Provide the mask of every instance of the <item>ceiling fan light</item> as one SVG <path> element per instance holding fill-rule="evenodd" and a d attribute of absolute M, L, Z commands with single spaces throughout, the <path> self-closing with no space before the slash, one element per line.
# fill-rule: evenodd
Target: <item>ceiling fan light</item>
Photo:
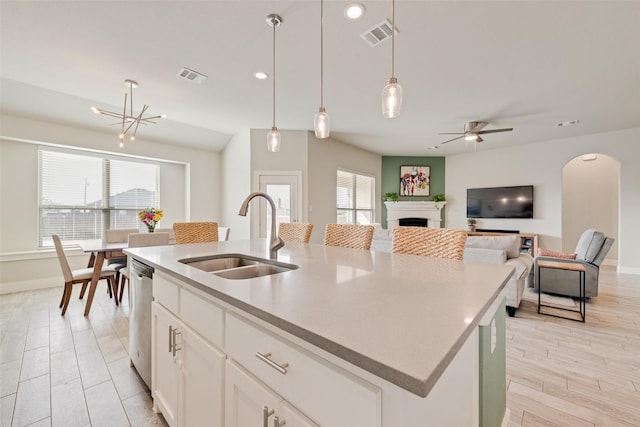
<path fill-rule="evenodd" d="M 318 112 L 314 116 L 314 126 L 315 134 L 316 138 L 320 139 L 324 139 L 329 137 L 330 133 L 330 116 L 326 112 L 324 107 L 320 107 Z"/>
<path fill-rule="evenodd" d="M 269 132 L 267 136 L 267 147 L 269 152 L 279 152 L 281 143 L 281 136 L 277 128 L 274 126 Z"/>
<path fill-rule="evenodd" d="M 478 138 L 478 134 L 476 133 L 467 133 L 466 135 L 465 133 L 465 138 L 463 138 L 467 141 L 476 141 Z"/>
<path fill-rule="evenodd" d="M 384 118 L 395 118 L 399 116 L 403 98 L 403 91 L 401 86 L 397 83 L 397 79 L 395 77 L 391 77 L 388 84 L 383 88 L 382 95 L 382 112 Z"/>

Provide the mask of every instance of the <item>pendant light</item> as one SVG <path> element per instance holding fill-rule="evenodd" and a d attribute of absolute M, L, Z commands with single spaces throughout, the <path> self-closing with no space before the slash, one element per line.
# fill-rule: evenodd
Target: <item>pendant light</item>
<path fill-rule="evenodd" d="M 402 87 L 397 82 L 394 72 L 394 60 L 395 48 L 394 37 L 396 29 L 395 24 L 395 0 L 392 0 L 392 25 L 391 32 L 392 50 L 391 73 L 391 77 L 388 84 L 384 88 L 382 92 L 382 107 L 383 117 L 388 118 L 394 118 L 399 116 L 402 102 L 403 94 Z"/>
<path fill-rule="evenodd" d="M 267 136 L 267 147 L 269 152 L 279 152 L 281 143 L 281 136 L 276 126 L 275 121 L 275 84 L 276 80 L 275 67 L 275 40 L 276 28 L 282 23 L 282 18 L 276 14 L 269 14 L 266 19 L 267 23 L 273 28 L 273 49 L 272 62 L 273 66 L 272 75 L 272 83 L 273 95 L 272 97 L 273 103 L 272 107 L 273 111 L 273 121 L 271 130 Z"/>
<path fill-rule="evenodd" d="M 330 118 L 324 107 L 323 88 L 324 79 L 323 70 L 323 0 L 321 0 L 320 3 L 320 73 L 320 104 L 319 111 L 314 116 L 314 129 L 316 138 L 321 139 L 329 137 L 330 131 Z"/>

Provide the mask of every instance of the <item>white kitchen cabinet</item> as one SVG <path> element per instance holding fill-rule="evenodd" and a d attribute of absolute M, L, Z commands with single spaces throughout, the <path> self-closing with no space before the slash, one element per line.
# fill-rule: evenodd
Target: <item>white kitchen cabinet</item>
<path fill-rule="evenodd" d="M 189 328 L 182 325 L 180 338 L 178 356 L 181 363 L 181 382 L 179 404 L 179 426 L 189 427 L 194 426 L 222 426 L 224 421 L 224 383 L 223 385 L 225 356 L 197 335 Z"/>
<path fill-rule="evenodd" d="M 225 325 L 226 331 L 226 350 L 228 357 L 236 362 L 247 372 L 291 405 L 292 409 L 297 409 L 320 425 L 339 427 L 368 426 L 375 427 L 381 426 L 382 400 L 380 389 L 369 383 L 297 346 L 291 342 L 264 329 L 257 324 L 236 313 L 227 312 Z M 229 361 L 227 367 L 227 399 L 234 390 L 229 385 Z M 302 423 L 297 425 L 315 425 Z M 285 413 L 282 408 L 280 414 Z M 232 399 L 238 398 L 232 395 Z"/>
<path fill-rule="evenodd" d="M 269 425 L 275 427 L 283 426 L 292 427 L 317 427 L 318 425 L 302 414 L 295 408 L 281 397 L 239 366 L 235 362 L 228 360 L 226 364 L 226 382 L 225 386 L 227 399 L 225 403 L 226 417 L 226 427 L 252 427 Z"/>
<path fill-rule="evenodd" d="M 154 279 L 161 285 L 154 287 L 155 300 L 152 305 L 152 393 L 155 408 L 161 412 L 171 427 L 204 426 L 222 426 L 224 421 L 224 362 L 227 357 L 195 330 L 206 330 L 205 324 L 214 330 L 216 322 L 211 322 L 212 316 L 206 316 L 200 320 L 186 321 L 177 313 L 173 313 L 167 308 L 172 308 L 176 311 L 187 313 L 200 312 L 207 302 L 183 289 L 176 284 L 160 275 L 160 280 Z M 216 320 L 221 309 L 211 304 L 210 311 Z M 186 315 L 187 319 L 193 320 L 192 316 Z"/>
<path fill-rule="evenodd" d="M 177 318 L 159 304 L 153 301 L 152 306 L 152 394 L 154 401 L 154 411 L 161 411 L 168 424 L 173 427 L 177 426 L 178 396 L 178 390 L 179 384 L 177 360 L 172 354 L 170 343 L 170 332 L 169 327 L 178 324 Z"/>

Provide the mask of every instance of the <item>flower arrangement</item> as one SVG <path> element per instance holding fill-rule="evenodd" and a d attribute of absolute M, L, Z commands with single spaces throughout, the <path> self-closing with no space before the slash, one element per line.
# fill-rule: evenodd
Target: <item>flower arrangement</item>
<path fill-rule="evenodd" d="M 139 212 L 138 215 L 140 219 L 147 227 L 149 232 L 154 232 L 156 225 L 161 219 L 163 216 L 163 211 L 159 209 L 151 208 L 146 208 Z"/>

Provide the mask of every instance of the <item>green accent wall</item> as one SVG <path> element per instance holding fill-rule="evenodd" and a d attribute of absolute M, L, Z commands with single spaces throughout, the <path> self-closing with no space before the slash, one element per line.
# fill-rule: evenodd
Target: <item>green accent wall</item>
<path fill-rule="evenodd" d="M 445 157 L 414 157 L 392 156 L 382 156 L 381 195 L 384 201 L 384 194 L 390 192 L 395 192 L 400 194 L 400 166 L 430 166 L 430 196 L 399 196 L 399 201 L 418 201 L 431 200 L 434 194 L 445 194 Z M 383 202 L 382 207 L 381 224 L 385 229 L 387 217 L 386 207 Z"/>

